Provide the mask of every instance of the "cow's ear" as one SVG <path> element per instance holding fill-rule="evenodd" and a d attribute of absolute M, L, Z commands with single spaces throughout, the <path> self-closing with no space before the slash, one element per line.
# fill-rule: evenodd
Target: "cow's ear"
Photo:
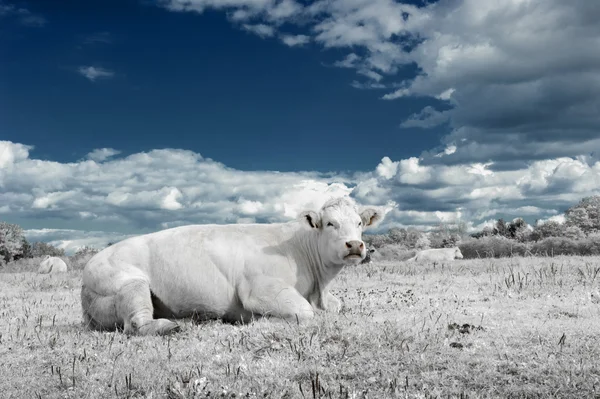
<path fill-rule="evenodd" d="M 312 211 L 305 211 L 300 214 L 300 218 L 302 222 L 306 223 L 310 228 L 314 228 L 318 229 L 319 228 L 321 223 L 319 215 L 316 212 Z"/>
<path fill-rule="evenodd" d="M 382 218 L 382 216 L 380 212 L 372 208 L 368 208 L 368 209 L 363 210 L 360 215 L 363 225 L 366 229 L 368 227 L 373 226 L 379 222 Z"/>

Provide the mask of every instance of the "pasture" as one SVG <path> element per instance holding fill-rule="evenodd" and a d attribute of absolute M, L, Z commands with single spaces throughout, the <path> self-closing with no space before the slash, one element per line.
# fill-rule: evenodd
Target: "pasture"
<path fill-rule="evenodd" d="M 600 388 L 600 257 L 556 257 L 459 260 L 452 263 L 378 262 L 346 268 L 332 283 L 332 292 L 344 303 L 340 314 L 319 313 L 315 319 L 301 325 L 273 320 L 260 320 L 242 326 L 213 321 L 199 324 L 189 320 L 180 321 L 182 332 L 168 337 L 136 337 L 117 332 L 95 332 L 82 328 L 80 299 L 81 269 L 55 275 L 38 275 L 35 270 L 19 271 L 9 266 L 0 270 L 0 396 L 6 398 L 144 398 L 243 397 L 305 398 L 560 397 L 599 397 Z"/>

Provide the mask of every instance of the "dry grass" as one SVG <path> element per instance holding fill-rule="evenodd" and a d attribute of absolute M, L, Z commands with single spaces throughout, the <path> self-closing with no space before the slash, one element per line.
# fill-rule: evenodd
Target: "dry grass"
<path fill-rule="evenodd" d="M 94 398 L 283 397 L 287 398 L 488 397 L 598 397 L 600 393 L 600 296 L 600 258 L 559 257 L 468 260 L 447 264 L 426 264 L 383 262 L 346 269 L 335 282 L 332 290 L 345 304 L 340 315 L 320 313 L 315 320 L 300 326 L 272 320 L 262 320 L 246 325 L 229 325 L 217 321 L 200 324 L 182 320 L 183 332 L 170 337 L 131 337 L 118 333 L 102 333 L 85 330 L 81 325 L 79 295 L 81 270 L 75 270 L 63 275 L 39 275 L 29 272 L 0 272 L 0 395 L 4 398 Z"/>

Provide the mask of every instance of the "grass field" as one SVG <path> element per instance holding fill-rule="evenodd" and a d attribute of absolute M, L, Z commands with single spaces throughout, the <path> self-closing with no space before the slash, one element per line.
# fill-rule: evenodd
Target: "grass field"
<path fill-rule="evenodd" d="M 0 398 L 137 398 L 239 397 L 316 398 L 545 397 L 600 398 L 600 257 L 558 257 L 464 260 L 449 264 L 418 264 L 406 262 L 383 262 L 348 268 L 333 282 L 332 290 L 345 304 L 340 314 L 320 313 L 313 321 L 300 325 L 272 320 L 260 320 L 247 325 L 229 325 L 218 321 L 196 324 L 188 320 L 181 321 L 182 332 L 169 337 L 140 337 L 90 331 L 82 328 L 79 295 L 81 270 L 75 270 L 63 275 L 43 275 L 6 268 L 0 274 Z"/>

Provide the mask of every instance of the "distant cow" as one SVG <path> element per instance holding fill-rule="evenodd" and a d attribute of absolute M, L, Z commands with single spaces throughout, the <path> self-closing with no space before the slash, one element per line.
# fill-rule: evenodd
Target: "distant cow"
<path fill-rule="evenodd" d="M 463 255 L 458 247 L 451 248 L 428 249 L 420 251 L 412 258 L 408 259 L 408 261 L 431 261 L 436 262 L 447 261 L 451 261 L 455 259 L 462 259 Z"/>
<path fill-rule="evenodd" d="M 51 257 L 50 255 L 46 255 L 43 260 L 40 264 L 38 271 L 38 273 L 42 274 L 55 273 L 67 272 L 68 269 L 66 264 L 61 258 L 55 257 Z"/>
<path fill-rule="evenodd" d="M 374 247 L 369 249 L 367 249 L 365 258 L 362 260 L 361 264 L 368 264 L 372 263 L 372 258 L 371 256 L 375 251 Z"/>
<path fill-rule="evenodd" d="M 350 198 L 338 198 L 326 202 L 319 212 L 304 211 L 296 222 L 266 224 L 194 225 L 178 227 L 127 239 L 102 250 L 89 261 L 84 269 L 81 296 L 84 321 L 90 328 L 103 329 L 122 327 L 126 333 L 149 334 L 167 334 L 178 330 L 179 326 L 168 318 L 222 319 L 226 321 L 249 321 L 255 316 L 273 316 L 295 321 L 313 317 L 316 309 L 338 312 L 341 302 L 329 292 L 328 285 L 344 266 L 360 264 L 367 253 L 361 237 L 363 230 L 373 225 L 382 217 L 374 208 L 360 211 Z"/>

